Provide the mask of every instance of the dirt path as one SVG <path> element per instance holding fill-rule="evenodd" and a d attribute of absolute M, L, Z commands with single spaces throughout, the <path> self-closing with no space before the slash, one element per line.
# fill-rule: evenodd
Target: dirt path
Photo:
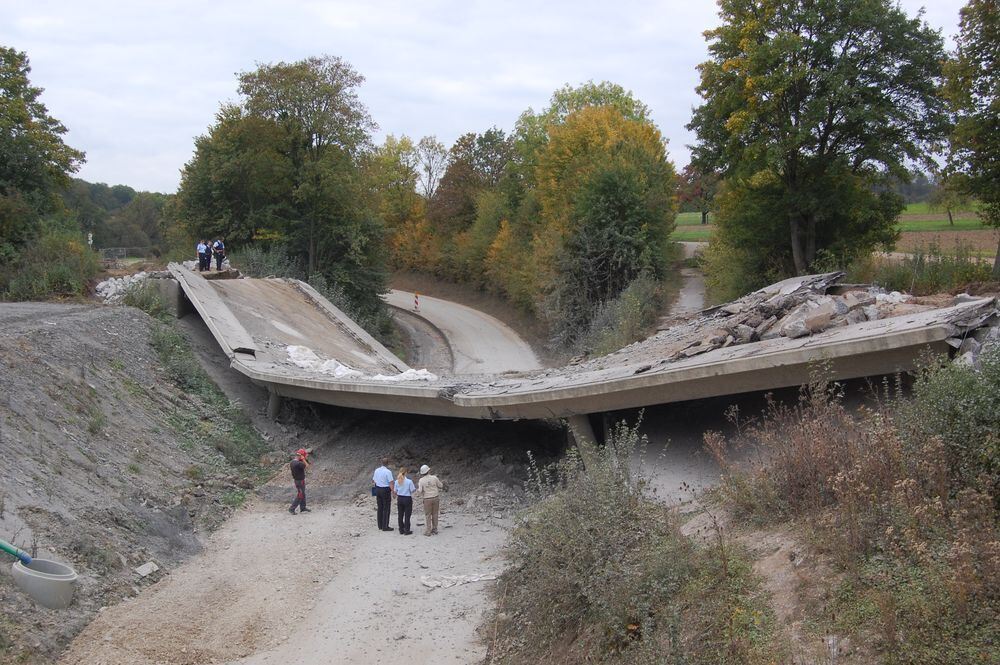
<path fill-rule="evenodd" d="M 276 502 L 260 501 L 228 523 L 211 537 L 204 552 L 180 567 L 141 596 L 106 610 L 74 641 L 60 663 L 134 665 L 223 663 L 297 663 L 366 662 L 404 650 L 410 662 L 468 662 L 476 660 L 485 652 L 476 642 L 475 629 L 488 602 L 485 593 L 493 582 L 483 581 L 446 588 L 430 588 L 421 583 L 421 576 L 474 575 L 498 570 L 498 562 L 491 560 L 505 539 L 503 527 L 454 510 L 442 514 L 442 534 L 427 538 L 419 531 L 413 537 L 379 531 L 374 526 L 373 498 L 364 497 L 314 504 L 311 514 L 291 516 Z M 414 522 L 423 524 L 422 511 L 416 510 Z"/>
<path fill-rule="evenodd" d="M 513 329 L 497 319 L 485 313 L 457 303 L 421 295 L 419 316 L 428 321 L 444 335 L 452 351 L 455 374 L 486 374 L 539 369 L 541 365 L 533 350 Z M 414 293 L 392 289 L 385 297 L 386 303 L 403 310 L 412 310 L 414 305 Z"/>

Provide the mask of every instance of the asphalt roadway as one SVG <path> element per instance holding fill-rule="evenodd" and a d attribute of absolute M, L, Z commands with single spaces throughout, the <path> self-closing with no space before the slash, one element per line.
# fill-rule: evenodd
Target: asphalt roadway
<path fill-rule="evenodd" d="M 454 363 L 453 375 L 499 374 L 511 371 L 527 371 L 543 367 L 531 347 L 513 330 L 501 321 L 485 313 L 457 303 L 421 295 L 419 299 L 419 310 L 415 309 L 414 293 L 392 290 L 383 299 L 393 307 L 419 317 L 439 331 L 450 348 Z"/>

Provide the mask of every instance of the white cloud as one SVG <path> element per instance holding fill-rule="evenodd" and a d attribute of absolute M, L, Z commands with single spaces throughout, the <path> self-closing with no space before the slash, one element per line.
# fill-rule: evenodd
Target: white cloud
<path fill-rule="evenodd" d="M 147 3 L 110 0 L 83 3 L 66 0 L 36 0 L 31 3 L 1 0 L 0 44 L 28 52 L 34 83 L 46 89 L 42 101 L 70 130 L 66 141 L 89 154 L 81 178 L 172 192 L 179 181 L 179 170 L 191 155 L 194 137 L 206 131 L 221 103 L 236 98 L 236 76 L 259 62 L 291 61 L 325 52 L 343 57 L 368 79 L 360 92 L 380 127 L 380 134 L 435 135 L 448 144 L 463 133 L 497 126 L 509 130 L 525 108 L 543 109 L 555 88 L 588 80 L 612 80 L 631 90 L 650 107 L 678 165 L 686 163 L 692 136 L 684 128 L 697 101 L 695 66 L 706 57 L 702 32 L 717 23 L 715 4 L 706 0 L 506 2 L 445 0 L 411 1 L 243 1 Z M 925 16 L 929 23 L 954 33 L 962 0 L 937 0 Z M 919 0 L 903 0 L 908 12 L 917 11 Z"/>

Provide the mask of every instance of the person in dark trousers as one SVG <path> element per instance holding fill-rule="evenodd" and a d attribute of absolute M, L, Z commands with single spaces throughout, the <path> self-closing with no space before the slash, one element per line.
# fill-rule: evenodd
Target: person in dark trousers
<path fill-rule="evenodd" d="M 198 257 L 198 268 L 200 272 L 210 268 L 209 257 L 209 248 L 205 240 L 199 240 L 196 249 Z"/>
<path fill-rule="evenodd" d="M 296 452 L 296 456 L 290 463 L 291 472 L 296 492 L 296 496 L 288 510 L 291 514 L 295 514 L 296 508 L 299 508 L 300 512 L 312 512 L 306 507 L 305 478 L 306 471 L 310 466 L 308 459 L 308 452 L 304 449 L 300 449 Z"/>
<path fill-rule="evenodd" d="M 222 271 L 222 263 L 225 257 L 225 245 L 221 238 L 217 238 L 212 245 L 212 252 L 216 261 L 216 271 Z"/>
<path fill-rule="evenodd" d="M 416 488 L 412 480 L 407 477 L 408 468 L 402 467 L 396 477 L 393 492 L 397 499 L 397 512 L 399 533 L 402 535 L 412 535 L 410 524 L 413 502 L 412 495 Z"/>
<path fill-rule="evenodd" d="M 373 475 L 373 480 L 377 502 L 377 518 L 378 528 L 383 531 L 394 531 L 389 525 L 391 510 L 391 503 L 394 480 L 392 473 L 388 468 L 389 459 L 385 457 L 381 459 L 381 464 L 375 471 Z"/>

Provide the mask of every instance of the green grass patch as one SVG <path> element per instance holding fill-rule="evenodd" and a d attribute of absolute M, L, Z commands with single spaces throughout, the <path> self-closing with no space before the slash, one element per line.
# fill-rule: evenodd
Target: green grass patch
<path fill-rule="evenodd" d="M 678 227 L 675 231 L 670 234 L 669 239 L 676 242 L 706 242 L 710 240 L 713 229 L 709 227 L 700 226 L 696 227 L 686 227 Z"/>
<path fill-rule="evenodd" d="M 897 224 L 897 228 L 903 232 L 937 232 L 982 230 L 991 228 L 982 223 L 980 219 L 976 217 L 955 217 L 954 224 L 949 224 L 948 219 L 940 220 L 916 220 L 908 219 L 903 215 Z"/>
<path fill-rule="evenodd" d="M 189 409 L 177 410 L 168 416 L 167 422 L 191 449 L 201 446 L 211 447 L 221 453 L 229 463 L 253 474 L 261 456 L 268 451 L 268 446 L 239 406 L 229 401 L 199 364 L 185 338 L 172 324 L 160 323 L 153 328 L 150 340 L 168 377 L 194 399 Z"/>
<path fill-rule="evenodd" d="M 223 494 L 220 500 L 223 505 L 233 508 L 240 508 L 246 503 L 247 497 L 247 492 L 242 489 L 235 489 L 227 491 Z"/>
<path fill-rule="evenodd" d="M 677 214 L 676 221 L 676 226 L 702 226 L 702 216 L 700 212 L 683 212 Z M 709 225 L 711 223 L 713 215 L 709 212 L 708 219 Z"/>

